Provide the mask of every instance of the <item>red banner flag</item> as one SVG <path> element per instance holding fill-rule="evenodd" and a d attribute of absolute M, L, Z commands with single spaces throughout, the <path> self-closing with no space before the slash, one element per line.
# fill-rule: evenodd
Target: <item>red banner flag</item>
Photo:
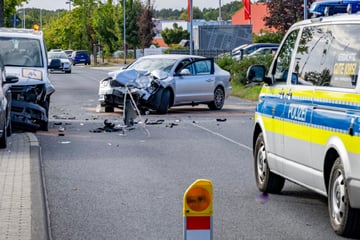
<path fill-rule="evenodd" d="M 250 0 L 242 0 L 244 7 L 244 19 L 246 20 L 250 20 L 251 18 L 251 4 Z"/>

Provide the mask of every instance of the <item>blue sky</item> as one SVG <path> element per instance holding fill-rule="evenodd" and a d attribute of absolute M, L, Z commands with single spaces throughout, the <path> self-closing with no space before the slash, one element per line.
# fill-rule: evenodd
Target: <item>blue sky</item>
<path fill-rule="evenodd" d="M 30 7 L 46 9 L 50 10 L 63 9 L 68 9 L 70 5 L 66 4 L 66 0 L 29 0 L 29 3 L 24 5 L 24 7 Z M 176 9 L 187 8 L 187 0 L 151 0 L 151 3 L 153 3 L 156 10 L 157 9 L 169 8 Z M 222 6 L 223 5 L 234 1 L 235 0 L 193 0 L 193 6 L 199 7 L 200 9 L 207 8 L 218 8 L 219 6 L 219 1 L 221 1 Z M 237 0 L 240 1 L 242 0 Z"/>

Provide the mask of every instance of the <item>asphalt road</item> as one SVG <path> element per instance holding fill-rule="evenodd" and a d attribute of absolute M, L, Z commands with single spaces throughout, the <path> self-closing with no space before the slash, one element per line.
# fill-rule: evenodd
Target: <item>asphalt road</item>
<path fill-rule="evenodd" d="M 53 74 L 52 79 L 57 90 L 53 96 L 50 108 L 51 121 L 49 132 L 36 132 L 41 144 L 50 214 L 52 239 L 144 239 L 148 240 L 171 239 L 183 239 L 183 195 L 188 186 L 197 179 L 210 179 L 213 184 L 213 234 L 215 239 L 340 239 L 331 229 L 328 218 L 326 198 L 291 183 L 287 182 L 281 195 L 271 195 L 262 199 L 255 185 L 251 145 L 253 121 L 254 103 L 232 98 L 228 101 L 222 111 L 211 111 L 205 106 L 173 108 L 168 115 L 149 115 L 141 117 L 133 130 L 106 132 L 101 131 L 105 118 L 119 126 L 123 123 L 120 110 L 114 113 L 96 113 L 98 80 L 106 76 L 106 70 L 75 66 L 72 74 Z M 144 126 L 145 119 L 152 124 Z"/>

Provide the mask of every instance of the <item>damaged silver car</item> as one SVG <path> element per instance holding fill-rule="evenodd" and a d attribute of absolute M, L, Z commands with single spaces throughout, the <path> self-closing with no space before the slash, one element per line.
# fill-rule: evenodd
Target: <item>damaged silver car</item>
<path fill-rule="evenodd" d="M 0 53 L 3 57 L 6 70 L 8 75 L 16 76 L 20 80 L 16 83 L 11 85 L 10 89 L 12 94 L 11 113 L 11 117 L 12 125 L 19 128 L 24 128 L 31 131 L 42 130 L 48 130 L 48 114 L 51 94 L 53 94 L 55 90 L 48 77 L 48 68 L 47 53 L 44 42 L 42 32 L 37 30 L 17 29 L 0 28 Z"/>
<path fill-rule="evenodd" d="M 126 97 L 133 97 L 138 108 L 143 111 L 149 110 L 153 110 L 161 114 L 166 114 L 169 108 L 174 106 L 189 105 L 207 104 L 210 109 L 215 110 L 221 110 L 226 99 L 231 95 L 231 78 L 230 73 L 222 69 L 215 63 L 213 58 L 205 58 L 200 56 L 168 54 L 169 55 L 151 55 L 140 58 L 131 64 L 126 68 L 116 72 L 109 73 L 109 77 L 99 81 L 99 105 L 103 107 L 105 112 L 113 112 L 115 107 L 123 109 L 126 103 Z"/>

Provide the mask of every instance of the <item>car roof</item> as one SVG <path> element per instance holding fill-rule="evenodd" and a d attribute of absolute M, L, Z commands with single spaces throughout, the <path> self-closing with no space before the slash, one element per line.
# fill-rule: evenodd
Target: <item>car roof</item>
<path fill-rule="evenodd" d="M 178 54 L 158 54 L 156 55 L 149 55 L 141 57 L 141 58 L 145 58 L 149 59 L 154 58 L 152 59 L 157 59 L 161 58 L 166 59 L 172 58 L 170 59 L 175 59 L 192 58 L 204 58 L 206 57 L 195 55 Z"/>
<path fill-rule="evenodd" d="M 31 29 L 23 29 L 5 28 L 0 28 L 0 35 L 3 36 L 16 37 L 31 38 L 38 39 L 42 39 L 43 35 L 42 31 L 35 31 Z"/>

